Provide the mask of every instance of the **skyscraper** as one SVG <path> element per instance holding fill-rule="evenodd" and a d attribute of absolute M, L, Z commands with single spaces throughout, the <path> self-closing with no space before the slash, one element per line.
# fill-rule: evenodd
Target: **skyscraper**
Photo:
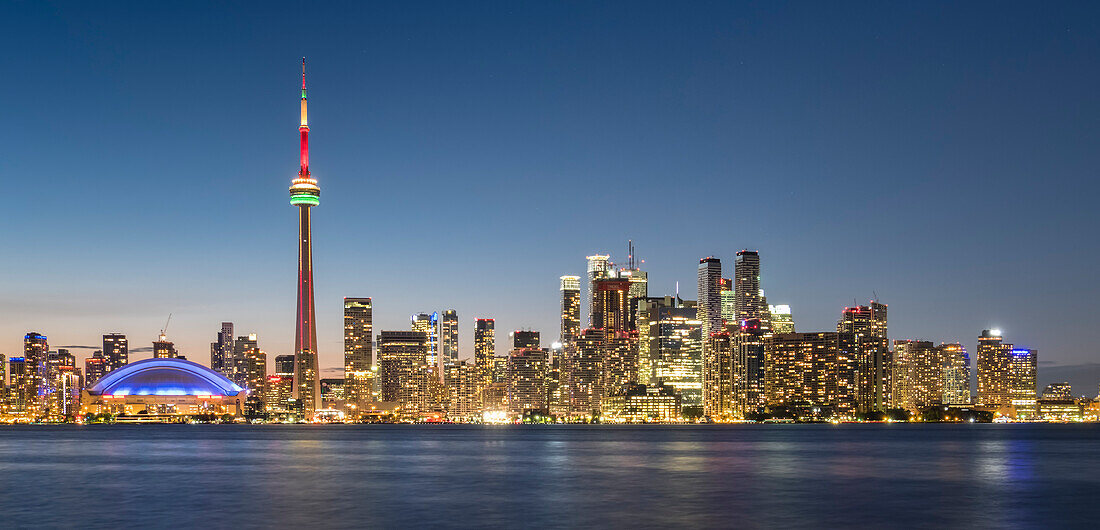
<path fill-rule="evenodd" d="M 728 330 L 716 331 L 709 336 L 708 343 L 704 354 L 703 391 L 704 414 L 715 419 L 727 419 L 733 414 L 733 387 L 734 377 L 732 372 L 734 365 L 733 361 L 736 338 Z"/>
<path fill-rule="evenodd" d="M 104 334 L 102 338 L 104 356 L 107 361 L 107 371 L 109 372 L 120 368 L 128 363 L 128 342 L 125 334 L 116 333 Z"/>
<path fill-rule="evenodd" d="M 424 333 L 427 339 L 427 347 L 424 363 L 430 366 L 435 366 L 439 365 L 439 317 L 438 312 L 433 312 L 432 314 L 420 313 L 411 316 L 411 331 Z"/>
<path fill-rule="evenodd" d="M 769 315 L 765 315 L 767 308 L 763 303 L 760 276 L 761 266 L 759 252 L 745 249 L 738 252 L 735 261 L 734 286 L 736 299 L 735 308 L 737 320 L 761 319 L 764 324 Z"/>
<path fill-rule="evenodd" d="M 372 298 L 352 298 L 344 297 L 344 353 L 345 375 L 344 386 L 346 402 L 355 407 L 348 411 L 353 418 L 370 403 L 372 396 L 371 386 L 373 379 L 371 372 L 372 354 Z"/>
<path fill-rule="evenodd" d="M 493 368 L 495 353 L 495 323 L 494 319 L 484 318 L 475 319 L 474 340 L 474 360 L 485 386 L 492 383 Z"/>
<path fill-rule="evenodd" d="M 1008 389 L 1008 377 L 1012 344 L 1003 343 L 1000 330 L 983 330 L 978 340 L 976 365 L 977 371 L 977 404 L 984 407 L 995 408 L 1009 405 L 1011 401 Z"/>
<path fill-rule="evenodd" d="M 311 420 L 318 405 L 320 392 L 314 297 L 311 232 L 311 207 L 319 205 L 320 190 L 316 180 L 311 177 L 309 168 L 307 102 L 305 75 L 305 58 L 302 62 L 302 81 L 300 105 L 300 170 L 289 189 L 291 205 L 299 208 L 297 311 L 295 326 L 295 390 L 294 395 L 302 406 L 303 414 Z"/>
<path fill-rule="evenodd" d="M 845 308 L 837 326 L 837 332 L 846 332 L 854 334 L 856 350 L 857 390 L 856 400 L 860 412 L 883 410 L 891 405 L 892 356 L 889 349 L 887 305 L 872 300 L 869 306 L 861 306 Z"/>
<path fill-rule="evenodd" d="M 734 340 L 733 371 L 733 415 L 743 418 L 749 415 L 762 412 L 766 404 L 765 393 L 765 351 L 764 338 L 770 334 L 757 318 L 733 325 Z"/>
<path fill-rule="evenodd" d="M 846 332 L 815 332 L 765 335 L 765 392 L 768 406 L 831 407 L 842 416 L 851 416 L 856 410 L 855 364 L 853 358 L 855 340 L 854 334 Z"/>
<path fill-rule="evenodd" d="M 85 378 L 85 385 L 89 387 L 93 385 L 102 377 L 107 373 L 107 362 L 103 355 L 102 350 L 95 350 L 91 356 L 85 359 L 85 368 L 84 372 Z"/>
<path fill-rule="evenodd" d="M 528 330 L 517 330 L 512 332 L 513 345 L 513 349 L 538 349 L 541 345 L 540 334 L 538 331 Z"/>
<path fill-rule="evenodd" d="M 253 333 L 246 336 L 240 336 L 235 340 L 234 345 L 233 354 L 231 358 L 231 366 L 232 376 L 226 375 L 235 383 L 242 387 L 253 388 L 249 386 L 249 368 L 250 358 L 256 355 L 258 349 L 258 339 L 257 335 Z"/>
<path fill-rule="evenodd" d="M 629 303 L 628 299 L 630 284 L 629 279 L 607 277 L 595 280 L 592 285 L 595 295 L 592 311 L 591 327 L 604 329 L 609 333 L 627 332 L 629 324 L 628 313 Z"/>
<path fill-rule="evenodd" d="M 971 405 L 970 370 L 970 360 L 965 348 L 960 343 L 944 343 L 939 346 L 943 360 L 943 394 L 942 403 L 952 405 Z"/>
<path fill-rule="evenodd" d="M 567 375 L 570 397 L 570 408 L 575 415 L 586 415 L 594 413 L 600 410 L 602 398 L 604 394 L 602 384 L 604 340 L 604 330 L 596 328 L 589 328 L 582 331 L 579 337 L 574 351 L 568 360 L 570 367 Z"/>
<path fill-rule="evenodd" d="M 35 385 L 32 371 L 24 357 L 12 357 L 8 359 L 10 383 L 7 399 L 7 411 L 14 413 L 24 413 L 28 411 L 28 399 L 34 400 Z"/>
<path fill-rule="evenodd" d="M 560 341 L 567 351 L 575 342 L 580 330 L 580 284 L 578 276 L 560 276 L 561 313 L 560 332 Z"/>
<path fill-rule="evenodd" d="M 424 366 L 427 349 L 427 336 L 421 331 L 382 331 L 378 337 L 378 359 L 380 386 L 380 400 L 386 402 L 398 402 L 403 405 L 414 402 L 418 389 L 417 375 Z"/>
<path fill-rule="evenodd" d="M 507 363 L 507 397 L 510 411 L 515 414 L 522 414 L 528 411 L 542 411 L 548 408 L 546 380 L 548 365 L 548 352 L 535 346 L 518 348 L 511 351 Z"/>
<path fill-rule="evenodd" d="M 585 305 L 588 312 L 589 325 L 593 327 L 599 327 L 595 323 L 593 319 L 595 300 L 595 280 L 609 277 L 612 271 L 610 261 L 610 255 L 593 255 L 587 257 L 587 274 L 586 301 Z"/>
<path fill-rule="evenodd" d="M 233 338 L 234 327 L 232 322 L 221 322 L 221 329 L 217 335 L 217 340 L 210 345 L 210 368 L 232 380 L 233 372 L 233 367 L 232 360 L 234 349 L 234 336 Z"/>
<path fill-rule="evenodd" d="M 915 411 L 933 405 L 941 404 L 943 397 L 943 351 L 928 341 L 895 340 L 894 344 L 892 384 L 893 382 L 892 401 L 895 406 Z"/>
<path fill-rule="evenodd" d="M 442 313 L 439 323 L 440 331 L 439 330 L 441 360 L 444 365 L 454 364 L 458 362 L 459 354 L 459 339 L 458 318 L 456 310 L 450 309 Z"/>
<path fill-rule="evenodd" d="M 24 342 L 24 354 L 26 375 L 19 388 L 22 393 L 26 412 L 37 417 L 40 414 L 45 414 L 46 398 L 48 394 L 48 360 L 49 350 L 47 337 L 36 332 L 30 332 L 25 335 Z"/>
<path fill-rule="evenodd" d="M 734 288 L 733 280 L 728 278 L 721 278 L 719 284 L 719 292 L 721 311 L 721 318 L 725 321 L 733 323 L 738 321 L 736 314 L 736 292 Z"/>
<path fill-rule="evenodd" d="M 1038 416 L 1037 401 L 1037 350 L 1019 347 L 1015 347 L 1010 350 L 1010 356 L 1008 376 L 1008 391 L 1012 413 L 1015 419 L 1033 419 Z"/>
<path fill-rule="evenodd" d="M 719 258 L 707 257 L 699 260 L 698 273 L 698 287 L 697 318 L 701 323 L 702 336 L 704 341 L 708 340 L 711 333 L 720 331 L 722 322 L 720 286 L 721 280 L 721 262 Z"/>
<path fill-rule="evenodd" d="M 664 306 L 658 307 L 658 339 L 659 351 L 656 361 L 656 380 L 673 388 L 681 394 L 685 416 L 697 416 L 702 414 L 703 404 L 702 388 L 703 384 L 703 348 L 701 331 L 702 323 L 697 317 L 698 313 L 694 303 L 677 301 L 676 305 L 672 307 Z"/>

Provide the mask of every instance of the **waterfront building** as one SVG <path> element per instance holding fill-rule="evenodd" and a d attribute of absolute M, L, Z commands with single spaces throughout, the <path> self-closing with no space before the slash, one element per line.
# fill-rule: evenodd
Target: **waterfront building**
<path fill-rule="evenodd" d="M 26 366 L 26 378 L 19 388 L 23 395 L 22 403 L 24 404 L 25 410 L 29 415 L 36 418 L 45 413 L 47 408 L 46 397 L 48 393 L 48 360 L 49 350 L 47 337 L 36 332 L 30 332 L 25 335 L 23 356 Z"/>
<path fill-rule="evenodd" d="M 679 302 L 673 307 L 658 307 L 657 342 L 659 348 L 656 358 L 655 383 L 671 386 L 681 395 L 684 416 L 697 416 L 703 414 L 703 357 L 702 323 L 698 318 L 697 312 L 694 302 Z"/>
<path fill-rule="evenodd" d="M 483 386 L 487 387 L 494 380 L 493 375 L 494 371 L 493 364 L 493 360 L 495 356 L 495 323 L 494 319 L 486 318 L 479 318 L 475 320 L 474 339 L 474 356 L 475 364 L 482 375 Z"/>
<path fill-rule="evenodd" d="M 857 383 L 856 404 L 860 412 L 884 410 L 892 405 L 891 393 L 892 359 L 889 347 L 887 305 L 872 300 L 869 305 L 845 308 L 837 325 L 837 333 L 852 333 L 855 338 L 855 356 Z"/>
<path fill-rule="evenodd" d="M 638 355 L 637 348 L 638 340 L 636 332 L 622 332 L 604 333 L 602 364 L 603 372 L 601 386 L 605 397 L 629 384 L 637 382 L 638 366 Z"/>
<path fill-rule="evenodd" d="M 570 408 L 572 413 L 576 415 L 588 415 L 600 411 L 601 398 L 604 394 L 602 385 L 604 341 L 605 337 L 604 330 L 596 328 L 589 328 L 582 331 L 578 339 L 576 347 L 568 361 L 569 365 L 568 376 L 570 396 Z"/>
<path fill-rule="evenodd" d="M 253 333 L 245 336 L 239 336 L 234 340 L 232 353 L 230 357 L 227 361 L 227 368 L 229 373 L 225 374 L 227 377 L 239 386 L 246 388 L 250 388 L 248 383 L 249 379 L 249 357 L 255 355 L 253 351 L 258 349 L 258 339 L 256 334 Z"/>
<path fill-rule="evenodd" d="M 736 418 L 742 418 L 763 412 L 766 405 L 765 382 L 765 350 L 764 339 L 769 333 L 758 319 L 750 319 L 732 325 L 734 355 L 733 353 L 732 415 Z"/>
<path fill-rule="evenodd" d="M 1038 414 L 1041 419 L 1047 421 L 1057 421 L 1061 422 L 1080 421 L 1084 419 L 1084 408 L 1081 402 L 1074 398 L 1070 384 L 1066 382 L 1048 384 L 1038 401 Z"/>
<path fill-rule="evenodd" d="M 288 412 L 287 402 L 291 399 L 293 391 L 293 371 L 288 375 L 272 375 L 268 376 L 265 384 L 265 392 L 264 403 L 267 411 L 272 412 Z"/>
<path fill-rule="evenodd" d="M 935 346 L 932 342 L 915 340 L 895 340 L 894 344 L 892 381 L 893 385 L 892 393 L 894 406 L 916 412 L 927 407 L 941 404 L 944 396 L 944 365 L 943 350 Z"/>
<path fill-rule="evenodd" d="M 353 420 L 358 419 L 360 411 L 366 410 L 373 399 L 372 347 L 373 339 L 373 310 L 371 297 L 359 298 L 345 297 L 343 305 L 344 327 L 344 383 L 346 399 L 349 406 L 348 415 Z"/>
<path fill-rule="evenodd" d="M 1010 358 L 1008 376 L 1008 392 L 1013 418 L 1023 420 L 1034 419 L 1038 417 L 1037 402 L 1037 350 L 1028 348 L 1014 347 L 1010 351 Z"/>
<path fill-rule="evenodd" d="M 846 332 L 812 332 L 806 333 L 772 334 L 764 337 L 765 355 L 765 394 L 768 407 L 810 407 L 831 408 L 842 416 L 852 416 L 856 411 L 856 386 L 855 339 L 854 334 Z"/>
<path fill-rule="evenodd" d="M 380 401 L 385 402 L 398 402 L 405 405 L 410 399 L 410 388 L 417 386 L 412 381 L 414 376 L 420 372 L 426 360 L 428 336 L 423 332 L 417 331 L 382 331 L 378 337 L 378 366 Z"/>
<path fill-rule="evenodd" d="M 107 374 L 95 384 L 84 390 L 80 399 L 81 413 L 106 413 L 130 415 L 149 420 L 174 416 L 208 414 L 243 414 L 246 391 L 222 375 L 196 363 L 176 358 L 155 358 L 137 361 Z"/>
<path fill-rule="evenodd" d="M 436 311 L 431 314 L 422 313 L 411 316 L 411 331 L 423 333 L 427 338 L 426 346 L 427 350 L 422 364 L 436 367 L 439 363 L 439 316 Z"/>
<path fill-rule="evenodd" d="M 943 392 L 942 403 L 949 405 L 968 405 L 972 404 L 970 381 L 971 370 L 969 357 L 965 348 L 959 343 L 944 343 L 939 346 L 943 363 L 942 367 L 943 373 Z"/>
<path fill-rule="evenodd" d="M 267 387 L 267 353 L 257 347 L 249 348 L 245 353 L 246 381 L 246 387 L 249 391 L 250 397 L 261 403 L 261 407 L 266 407 Z"/>
<path fill-rule="evenodd" d="M 708 345 L 704 350 L 704 380 L 703 391 L 704 415 L 714 419 L 730 419 L 733 413 L 734 383 L 733 371 L 734 367 L 733 361 L 736 338 L 736 334 L 732 334 L 727 330 L 711 333 L 708 340 Z"/>
<path fill-rule="evenodd" d="M 458 318 L 456 310 L 452 309 L 448 309 L 442 313 L 439 323 L 440 329 L 440 348 L 441 360 L 444 365 L 452 364 L 458 362 L 459 356 L 459 341 Z"/>
<path fill-rule="evenodd" d="M 604 278 L 610 277 L 612 270 L 610 259 L 610 255 L 598 255 L 587 256 L 587 282 L 585 306 L 588 313 L 590 327 L 599 327 L 594 323 L 595 285 L 596 280 Z"/>
<path fill-rule="evenodd" d="M 701 333 L 704 341 L 708 340 L 711 334 L 720 331 L 722 322 L 720 289 L 721 275 L 721 263 L 719 258 L 707 257 L 699 260 L 698 273 L 698 287 L 697 318 L 701 323 Z"/>
<path fill-rule="evenodd" d="M 293 179 L 289 191 L 291 205 L 297 207 L 299 211 L 297 298 L 294 353 L 295 357 L 294 398 L 300 405 L 305 418 L 312 420 L 316 411 L 320 394 L 318 355 L 314 295 L 311 224 L 311 208 L 319 205 L 320 190 L 317 180 L 310 175 L 309 164 L 307 100 L 305 68 L 305 58 L 302 64 L 302 81 L 300 105 L 300 168 L 297 178 Z"/>
<path fill-rule="evenodd" d="M 343 410 L 346 405 L 346 397 L 344 379 L 340 378 L 320 378 L 321 400 L 321 408 L 328 410 Z"/>
<path fill-rule="evenodd" d="M 503 385 L 506 383 L 507 375 L 507 369 L 508 355 L 499 356 L 495 355 L 491 358 L 492 366 L 491 384 L 498 384 Z"/>
<path fill-rule="evenodd" d="M 120 333 L 111 333 L 103 335 L 102 340 L 104 356 L 107 360 L 107 368 L 108 372 L 115 370 L 128 364 L 128 341 L 125 335 Z"/>
<path fill-rule="evenodd" d="M 446 411 L 448 419 L 455 421 L 473 421 L 481 418 L 482 412 L 482 403 L 483 379 L 477 366 L 463 361 L 445 365 L 445 378 L 447 390 Z"/>
<path fill-rule="evenodd" d="M 642 384 L 653 385 L 656 381 L 656 368 L 660 355 L 659 312 L 660 308 L 675 307 L 677 301 L 671 296 L 663 297 L 648 297 L 637 301 L 636 320 L 636 326 L 638 334 L 638 358 L 639 370 L 637 381 Z"/>
<path fill-rule="evenodd" d="M 775 333 L 796 333 L 795 326 L 791 309 L 789 305 L 769 305 L 768 308 L 771 330 Z"/>
<path fill-rule="evenodd" d="M 618 390 L 606 399 L 603 404 L 601 421 L 623 422 L 630 423 L 669 422 L 679 421 L 681 408 L 680 397 L 672 387 L 636 384 L 631 384 Z"/>
<path fill-rule="evenodd" d="M 991 409 L 997 409 L 1008 406 L 1011 401 L 1008 388 L 1010 360 L 1012 344 L 1004 343 L 1000 330 L 983 330 L 978 340 L 976 364 L 977 374 L 977 404 L 983 407 Z"/>
<path fill-rule="evenodd" d="M 234 350 L 234 327 L 232 322 L 221 322 L 221 329 L 217 334 L 217 340 L 210 345 L 210 368 L 215 371 L 224 375 L 228 378 L 232 379 L 234 371 L 232 359 Z"/>
<path fill-rule="evenodd" d="M 8 359 L 10 383 L 7 399 L 6 407 L 8 412 L 19 414 L 27 412 L 27 400 L 29 396 L 27 389 L 33 386 L 33 376 L 26 360 L 24 357 L 12 357 Z"/>
<path fill-rule="evenodd" d="M 512 350 L 508 358 L 506 384 L 509 407 L 509 412 L 515 415 L 521 415 L 530 411 L 541 411 L 548 412 L 546 376 L 547 378 L 548 351 L 535 347 L 525 347 Z"/>
<path fill-rule="evenodd" d="M 761 267 L 759 252 L 745 249 L 738 252 L 735 260 L 734 287 L 736 300 L 735 307 L 737 321 L 759 319 L 765 328 L 769 328 L 768 323 L 767 306 L 764 302 L 760 281 Z"/>
<path fill-rule="evenodd" d="M 569 350 L 575 342 L 580 330 L 580 278 L 576 276 L 560 276 L 560 307 L 561 311 L 560 330 L 560 340 L 565 350 Z"/>

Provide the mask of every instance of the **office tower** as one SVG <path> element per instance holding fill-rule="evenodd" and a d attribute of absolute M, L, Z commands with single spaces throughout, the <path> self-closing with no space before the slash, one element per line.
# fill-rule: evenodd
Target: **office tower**
<path fill-rule="evenodd" d="M 294 396 L 302 406 L 303 414 L 311 420 L 317 407 L 320 393 L 315 313 L 311 233 L 311 208 L 319 204 L 320 189 L 316 180 L 312 178 L 309 169 L 307 98 L 305 79 L 305 58 L 302 63 L 302 81 L 300 105 L 300 170 L 289 189 L 291 205 L 299 208 L 297 304 L 295 326 L 295 391 Z"/>
<path fill-rule="evenodd" d="M 294 390 L 295 355 L 290 355 L 280 355 L 275 357 L 274 362 L 274 370 L 277 380 L 273 381 L 269 379 L 269 390 L 273 390 L 273 400 L 267 404 L 278 411 L 289 412 L 289 400 L 293 398 Z"/>
<path fill-rule="evenodd" d="M 91 357 L 85 358 L 85 384 L 90 387 L 96 383 L 101 377 L 107 373 L 107 361 L 101 350 L 96 350 Z"/>
<path fill-rule="evenodd" d="M 259 349 L 257 335 L 253 333 L 246 336 L 238 336 L 234 342 L 233 352 L 230 359 L 230 373 L 233 375 L 227 375 L 228 378 L 238 385 L 245 388 L 253 388 L 249 386 L 249 358 L 255 355 L 254 351 Z"/>
<path fill-rule="evenodd" d="M 603 404 L 602 417 L 630 422 L 661 422 L 674 421 L 680 419 L 681 402 L 680 396 L 672 388 L 661 385 L 648 385 L 634 384 L 627 387 L 605 399 Z"/>
<path fill-rule="evenodd" d="M 763 301 L 760 277 L 760 259 L 758 251 L 742 250 L 737 253 L 735 261 L 734 285 L 736 301 L 735 306 L 736 318 L 739 322 L 741 320 L 760 319 L 763 325 L 767 323 L 766 306 Z"/>
<path fill-rule="evenodd" d="M 167 340 L 166 334 L 162 331 L 157 340 L 153 342 L 153 358 L 174 358 L 178 357 L 178 353 L 175 348 L 173 342 Z"/>
<path fill-rule="evenodd" d="M 939 346 L 943 363 L 942 367 L 943 391 L 942 403 L 952 405 L 971 405 L 970 370 L 970 360 L 965 348 L 960 343 L 944 343 Z"/>
<path fill-rule="evenodd" d="M 548 413 L 546 378 L 547 374 L 548 351 L 534 347 L 516 348 L 509 354 L 507 364 L 507 397 L 510 412 L 519 415 L 532 411 Z"/>
<path fill-rule="evenodd" d="M 627 294 L 627 312 L 626 316 L 627 324 L 627 328 L 631 331 L 636 331 L 636 326 L 637 306 L 639 301 L 648 297 L 648 276 L 647 272 L 639 269 L 636 263 L 633 242 L 631 240 L 629 244 L 627 267 L 620 269 L 618 274 L 620 278 L 626 279 L 630 282 Z"/>
<path fill-rule="evenodd" d="M 703 392 L 704 414 L 712 419 L 728 419 L 732 416 L 733 410 L 732 400 L 734 396 L 733 391 L 734 346 L 736 342 L 735 334 L 731 334 L 728 330 L 712 332 L 708 339 L 708 345 L 704 350 Z"/>
<path fill-rule="evenodd" d="M 674 307 L 677 301 L 671 296 L 664 297 L 649 297 L 639 300 L 636 315 L 638 338 L 638 356 L 639 370 L 637 382 L 651 386 L 656 384 L 656 369 L 661 349 L 659 340 L 660 336 L 658 328 L 659 320 L 659 308 Z"/>
<path fill-rule="evenodd" d="M 570 367 L 567 375 L 569 383 L 570 399 L 570 408 L 575 415 L 588 415 L 597 413 L 600 409 L 601 399 L 604 394 L 602 385 L 604 344 L 605 334 L 603 329 L 589 328 L 582 331 L 577 341 L 576 347 L 568 361 Z"/>
<path fill-rule="evenodd" d="M 522 349 L 531 348 L 536 349 L 540 348 L 540 334 L 538 331 L 526 330 L 517 330 L 511 333 L 513 341 L 513 349 Z"/>
<path fill-rule="evenodd" d="M 349 415 L 354 419 L 358 418 L 359 412 L 368 407 L 372 399 L 372 391 L 373 377 L 371 372 L 373 335 L 372 330 L 372 298 L 351 298 L 345 297 L 343 306 L 344 330 L 344 383 L 346 400 L 349 406 Z"/>
<path fill-rule="evenodd" d="M 770 320 L 770 328 L 775 333 L 795 333 L 795 325 L 791 309 L 789 305 L 768 305 Z"/>
<path fill-rule="evenodd" d="M 854 359 L 855 335 L 848 332 L 814 332 L 806 333 L 772 334 L 764 337 L 765 353 L 765 393 L 768 406 L 809 407 L 830 409 L 843 416 L 851 416 L 856 410 L 855 364 Z"/>
<path fill-rule="evenodd" d="M 700 259 L 698 269 L 698 289 L 697 318 L 701 323 L 702 337 L 704 341 L 708 340 L 711 333 L 720 332 L 722 323 L 720 287 L 721 277 L 721 263 L 719 259 L 714 257 Z"/>
<path fill-rule="evenodd" d="M 26 377 L 25 384 L 19 388 L 23 391 L 23 402 L 28 413 L 36 416 L 45 413 L 46 404 L 45 400 L 48 393 L 48 357 L 49 351 L 47 337 L 35 332 L 29 332 L 24 337 L 24 357 L 26 365 Z"/>
<path fill-rule="evenodd" d="M 893 384 L 892 397 L 895 406 L 913 411 L 918 411 L 929 406 L 942 404 L 943 395 L 943 361 L 942 350 L 929 341 L 895 340 L 894 345 L 892 380 Z"/>
<path fill-rule="evenodd" d="M 56 381 L 56 388 L 51 405 L 52 415 L 56 420 L 73 420 L 80 411 L 80 397 L 83 386 L 81 375 L 73 364 L 60 364 Z M 71 360 L 75 363 L 75 359 Z"/>
<path fill-rule="evenodd" d="M 599 279 L 610 277 L 612 271 L 609 255 L 593 255 L 587 257 L 587 281 L 585 306 L 588 313 L 590 327 L 598 327 L 592 319 L 595 301 L 595 281 Z"/>
<path fill-rule="evenodd" d="M 128 363 L 128 340 L 124 334 L 116 333 L 104 334 L 102 338 L 104 356 L 107 361 L 107 371 L 109 372 L 120 368 Z"/>
<path fill-rule="evenodd" d="M 757 318 L 743 321 L 738 324 L 731 324 L 734 344 L 733 367 L 733 413 L 735 417 L 744 418 L 749 415 L 762 413 L 766 404 L 765 387 L 765 350 L 764 339 L 769 333 Z"/>
<path fill-rule="evenodd" d="M 702 388 L 703 384 L 703 357 L 702 322 L 698 318 L 697 308 L 693 302 L 677 302 L 674 307 L 658 307 L 658 323 L 657 327 L 659 351 L 656 357 L 656 381 L 670 386 L 681 394 L 685 416 L 701 415 L 703 406 Z"/>
<path fill-rule="evenodd" d="M 872 300 L 869 306 L 846 307 L 837 325 L 837 331 L 854 334 L 856 342 L 856 363 L 858 392 L 856 398 L 858 410 L 864 412 L 875 410 L 883 410 L 891 406 L 891 395 L 892 360 L 889 348 L 887 321 L 887 306 Z"/>
<path fill-rule="evenodd" d="M 575 342 L 580 330 L 580 280 L 578 276 L 560 276 L 560 306 L 561 310 L 560 341 L 565 349 L 569 350 Z"/>
<path fill-rule="evenodd" d="M 245 353 L 245 364 L 246 386 L 249 390 L 250 397 L 255 397 L 262 403 L 266 404 L 267 386 L 267 373 L 266 369 L 267 363 L 267 354 L 262 350 L 257 347 L 249 348 Z"/>
<path fill-rule="evenodd" d="M 626 385 L 637 383 L 638 379 L 638 338 L 636 332 L 619 332 L 615 333 L 606 333 L 604 337 L 602 389 L 604 397 L 608 396 L 623 389 Z"/>
<path fill-rule="evenodd" d="M 27 400 L 34 397 L 28 389 L 34 389 L 34 380 L 32 371 L 24 357 L 11 357 L 8 361 L 10 381 L 7 406 L 8 411 L 14 413 L 23 413 L 27 412 Z"/>
<path fill-rule="evenodd" d="M 736 315 L 736 292 L 734 288 L 733 280 L 728 278 L 721 278 L 719 282 L 719 293 L 721 318 L 727 322 L 738 322 Z"/>
<path fill-rule="evenodd" d="M 629 302 L 628 298 L 630 285 L 629 279 L 615 278 L 609 278 L 596 279 L 592 285 L 595 295 L 592 308 L 591 327 L 604 329 L 609 333 L 628 332 L 629 322 L 628 314 Z"/>
<path fill-rule="evenodd" d="M 478 367 L 464 360 L 445 365 L 445 378 L 447 390 L 446 409 L 447 417 L 453 421 L 468 421 L 480 419 L 482 412 L 482 391 L 484 383 Z"/>
<path fill-rule="evenodd" d="M 474 358 L 475 364 L 478 368 L 485 386 L 493 382 L 493 360 L 495 356 L 495 323 L 494 319 L 484 318 L 475 319 L 474 340 Z"/>
<path fill-rule="evenodd" d="M 1012 412 L 1014 419 L 1033 419 L 1037 417 L 1037 350 L 1027 348 L 1015 347 L 1010 350 L 1010 357 L 1008 373 L 1008 393 Z"/>
<path fill-rule="evenodd" d="M 437 311 L 430 314 L 422 313 L 411 316 L 411 331 L 424 333 L 427 338 L 427 349 L 423 363 L 432 366 L 439 366 L 439 316 Z"/>
<path fill-rule="evenodd" d="M 440 319 L 440 349 L 443 365 L 457 363 L 459 356 L 459 342 L 458 319 L 457 312 L 453 309 L 445 310 Z"/>
<path fill-rule="evenodd" d="M 380 400 L 384 402 L 398 402 L 403 404 L 409 401 L 415 393 L 412 389 L 416 386 L 413 381 L 414 373 L 424 366 L 427 353 L 428 337 L 423 331 L 382 331 L 378 337 L 378 364 Z"/>
<path fill-rule="evenodd" d="M 221 322 L 221 329 L 217 335 L 217 340 L 210 345 L 210 368 L 232 380 L 233 368 L 232 359 L 234 350 L 233 337 L 234 327 L 232 322 Z"/>
<path fill-rule="evenodd" d="M 1006 406 L 1010 404 L 1011 400 L 1008 389 L 1008 377 L 1012 345 L 1004 343 L 999 330 L 983 330 L 978 340 L 976 365 L 977 373 L 977 404 L 984 407 L 995 408 Z"/>

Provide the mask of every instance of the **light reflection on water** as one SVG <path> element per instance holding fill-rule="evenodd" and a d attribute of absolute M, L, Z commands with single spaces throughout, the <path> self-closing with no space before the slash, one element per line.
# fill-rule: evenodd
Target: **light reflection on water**
<path fill-rule="evenodd" d="M 554 526 L 833 527 L 936 526 L 940 527 L 1077 526 L 1094 520 L 1092 503 L 1079 500 L 1100 483 L 1100 426 L 1086 425 L 779 425 L 775 426 L 524 426 L 508 427 L 424 426 L 125 426 L 0 428 L 0 506 L 4 526 L 166 526 L 263 527 Z M 67 502 L 87 509 L 60 510 Z"/>

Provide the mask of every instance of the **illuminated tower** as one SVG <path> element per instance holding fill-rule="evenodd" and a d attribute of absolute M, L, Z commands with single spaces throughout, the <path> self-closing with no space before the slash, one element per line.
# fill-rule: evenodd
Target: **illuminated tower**
<path fill-rule="evenodd" d="M 302 62 L 302 81 L 300 111 L 300 170 L 289 189 L 291 205 L 299 207 L 299 216 L 297 304 L 297 316 L 295 326 L 295 386 L 294 395 L 302 405 L 304 416 L 312 418 L 320 394 L 313 281 L 311 233 L 311 207 L 319 205 L 320 190 L 316 180 L 310 176 L 308 146 L 307 98 L 305 80 L 305 58 Z"/>

